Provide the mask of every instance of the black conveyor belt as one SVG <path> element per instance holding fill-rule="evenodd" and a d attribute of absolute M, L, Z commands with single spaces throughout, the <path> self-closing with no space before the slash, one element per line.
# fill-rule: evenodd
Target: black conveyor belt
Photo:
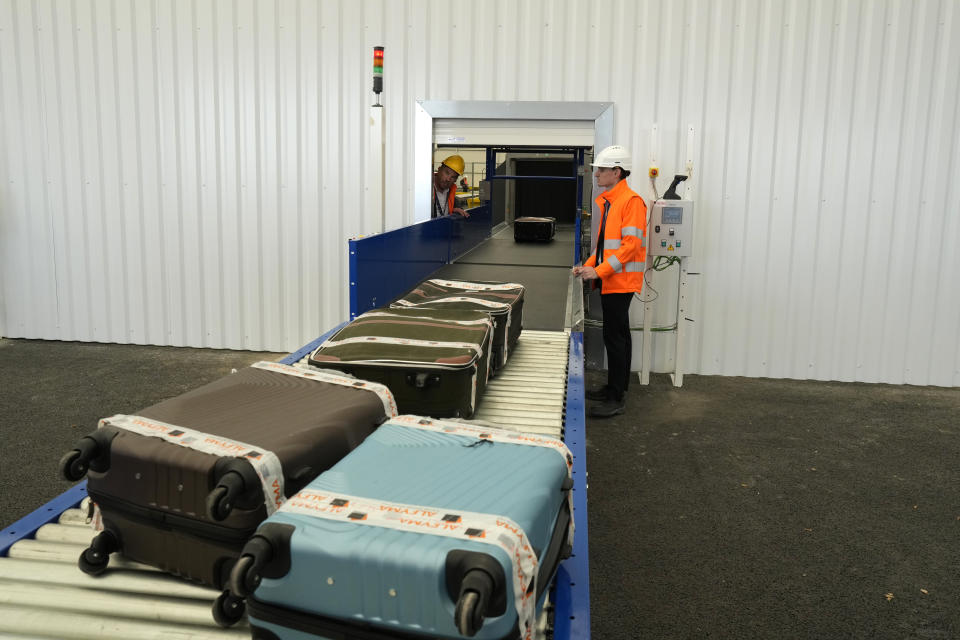
<path fill-rule="evenodd" d="M 526 287 L 523 316 L 524 329 L 537 330 L 561 331 L 565 328 L 566 316 L 566 302 L 570 269 L 573 265 L 574 243 L 574 231 L 572 227 L 558 227 L 554 240 L 549 243 L 516 243 L 513 239 L 513 228 L 508 226 L 452 264 L 442 267 L 432 274 L 432 278 L 512 282 L 518 282 Z"/>
<path fill-rule="evenodd" d="M 457 260 L 459 264 L 510 265 L 544 267 L 563 267 L 568 269 L 573 266 L 574 244 L 574 230 L 572 226 L 558 227 L 553 241 L 546 243 L 534 243 L 530 242 L 516 243 L 513 238 L 513 226 L 508 226 Z"/>

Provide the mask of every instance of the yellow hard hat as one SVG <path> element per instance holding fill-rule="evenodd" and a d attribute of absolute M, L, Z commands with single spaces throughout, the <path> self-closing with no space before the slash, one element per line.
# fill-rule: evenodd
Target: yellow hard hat
<path fill-rule="evenodd" d="M 447 166 L 459 175 L 463 174 L 465 163 L 463 158 L 459 155 L 453 155 L 446 158 L 441 164 Z"/>

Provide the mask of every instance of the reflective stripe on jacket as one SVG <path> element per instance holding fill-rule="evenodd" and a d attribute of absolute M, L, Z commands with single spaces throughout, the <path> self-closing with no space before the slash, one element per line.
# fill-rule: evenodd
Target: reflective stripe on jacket
<path fill-rule="evenodd" d="M 602 293 L 614 293 L 641 292 L 646 258 L 646 206 L 642 198 L 628 186 L 626 180 L 620 180 L 614 187 L 602 193 L 595 201 L 602 212 L 608 201 L 610 204 L 604 229 L 604 237 L 597 240 L 603 243 L 603 262 L 596 267 L 596 247 L 584 265 L 594 267 L 602 282 Z"/>

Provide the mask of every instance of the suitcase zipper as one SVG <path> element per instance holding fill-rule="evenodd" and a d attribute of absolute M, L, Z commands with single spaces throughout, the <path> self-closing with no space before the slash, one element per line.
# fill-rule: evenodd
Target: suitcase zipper
<path fill-rule="evenodd" d="M 119 512 L 125 516 L 143 523 L 155 526 L 159 524 L 205 538 L 228 543 L 245 541 L 256 531 L 256 527 L 244 529 L 237 529 L 212 523 L 198 521 L 192 518 L 160 509 L 139 505 L 123 499 L 101 493 L 88 487 L 88 492 L 92 500 L 102 508 Z"/>

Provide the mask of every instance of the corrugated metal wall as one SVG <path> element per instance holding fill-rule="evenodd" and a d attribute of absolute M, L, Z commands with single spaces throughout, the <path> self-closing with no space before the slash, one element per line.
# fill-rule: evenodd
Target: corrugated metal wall
<path fill-rule="evenodd" d="M 958 88 L 960 84 L 960 5 L 953 0 L 759 1 L 498 0 L 494 2 L 247 0 L 0 0 L 0 235 L 3 276 L 0 333 L 15 337 L 289 350 L 346 317 L 345 239 L 378 229 L 362 207 L 372 45 L 386 45 L 387 221 L 391 228 L 413 220 L 413 119 L 415 99 L 615 101 L 616 139 L 631 146 L 640 166 L 654 153 L 665 175 L 683 167 L 689 124 L 696 129 L 694 163 L 698 224 L 688 372 L 960 386 L 960 256 Z M 649 193 L 642 179 L 631 180 L 639 191 Z"/>

